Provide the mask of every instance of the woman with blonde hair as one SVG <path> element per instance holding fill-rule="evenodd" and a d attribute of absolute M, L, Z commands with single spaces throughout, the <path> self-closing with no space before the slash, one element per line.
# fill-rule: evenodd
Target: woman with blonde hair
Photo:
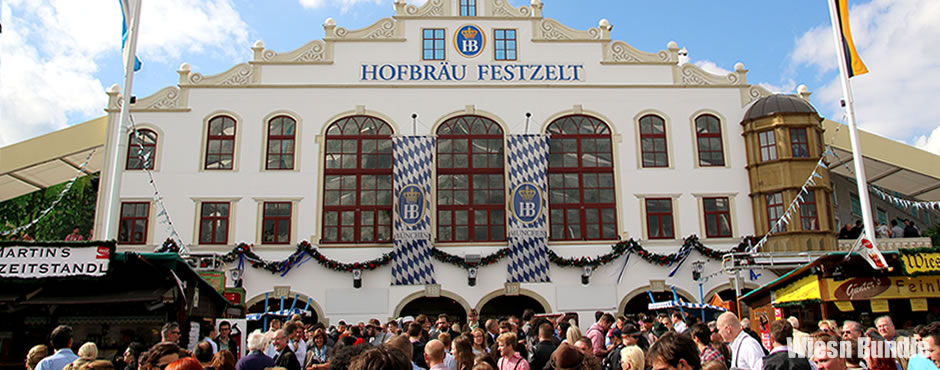
<path fill-rule="evenodd" d="M 26 359 L 26 366 L 27 370 L 34 370 L 42 359 L 49 356 L 49 348 L 45 345 L 40 344 L 32 347 L 28 352 Z"/>
<path fill-rule="evenodd" d="M 579 328 L 572 322 L 566 333 L 565 337 L 565 341 L 573 346 L 582 336 Z"/>
<path fill-rule="evenodd" d="M 645 358 L 643 350 L 632 344 L 631 346 L 627 346 L 622 349 L 620 354 L 621 358 L 621 368 L 624 370 L 641 370 L 645 369 Z"/>
<path fill-rule="evenodd" d="M 486 345 L 486 333 L 482 327 L 476 327 L 471 332 L 472 341 L 471 343 L 474 356 L 489 352 L 489 349 Z"/>
<path fill-rule="evenodd" d="M 95 343 L 91 342 L 85 342 L 79 349 L 78 354 L 78 359 L 67 365 L 62 370 L 78 370 L 81 366 L 92 362 L 96 360 L 98 356 L 98 349 Z"/>

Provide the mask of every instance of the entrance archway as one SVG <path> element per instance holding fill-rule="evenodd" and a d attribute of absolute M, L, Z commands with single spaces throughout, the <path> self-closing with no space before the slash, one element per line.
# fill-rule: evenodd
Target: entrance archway
<path fill-rule="evenodd" d="M 620 312 L 627 316 L 633 316 L 639 313 L 643 313 L 647 315 L 654 315 L 658 312 L 649 310 L 648 306 L 651 302 L 647 287 L 643 287 L 635 290 L 625 296 L 621 302 L 620 308 Z M 670 301 L 674 300 L 673 292 L 669 291 L 663 292 L 653 292 L 652 295 L 656 302 Z M 694 299 L 686 292 L 677 288 L 677 294 L 679 298 L 687 302 L 698 302 Z"/>
<path fill-rule="evenodd" d="M 267 312 L 287 311 L 293 308 L 297 310 L 305 311 L 303 319 L 304 323 L 315 323 L 319 322 L 323 319 L 322 310 L 317 302 L 302 294 L 291 292 L 291 296 L 282 298 L 269 296 L 267 300 Z M 246 315 L 261 314 L 265 312 L 265 295 L 261 294 L 254 297 L 246 302 Z M 263 330 L 264 322 L 263 318 L 258 320 L 248 320 L 247 324 L 248 332 L 258 329 Z M 290 317 L 286 316 L 268 315 L 268 319 L 277 318 L 283 322 Z"/>
<path fill-rule="evenodd" d="M 483 298 L 477 306 L 481 321 L 491 318 L 504 318 L 514 315 L 520 317 L 525 309 L 531 309 L 536 313 L 546 313 L 550 312 L 550 308 L 546 301 L 535 293 L 523 290 L 520 295 L 515 295 L 511 296 L 503 294 L 502 289 L 489 294 Z"/>
<path fill-rule="evenodd" d="M 462 304 L 453 298 L 441 295 L 437 297 L 418 297 L 403 305 L 400 310 L 400 316 L 409 316 L 416 317 L 420 314 L 427 315 L 433 322 L 439 314 L 447 314 L 451 323 L 456 322 L 462 324 L 466 322 L 467 312 Z"/>

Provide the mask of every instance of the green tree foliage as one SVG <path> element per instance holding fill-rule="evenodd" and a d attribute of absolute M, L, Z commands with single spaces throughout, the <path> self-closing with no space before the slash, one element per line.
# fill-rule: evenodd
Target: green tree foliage
<path fill-rule="evenodd" d="M 98 174 L 81 177 L 77 179 L 70 190 L 57 205 L 42 219 L 37 224 L 24 231 L 37 240 L 62 240 L 71 232 L 74 227 L 79 227 L 83 236 L 87 239 L 94 222 L 97 192 L 91 180 L 97 178 Z M 53 204 L 68 183 L 63 183 L 54 186 L 17 197 L 0 203 L 0 233 L 25 225 L 40 216 L 41 212 Z M 25 233 L 21 231 L 16 237 L 21 237 Z M 11 237 L 5 236 L 5 240 Z"/>
<path fill-rule="evenodd" d="M 940 247 L 940 224 L 935 224 L 925 230 L 922 234 L 922 236 L 931 238 L 931 243 L 933 247 Z"/>

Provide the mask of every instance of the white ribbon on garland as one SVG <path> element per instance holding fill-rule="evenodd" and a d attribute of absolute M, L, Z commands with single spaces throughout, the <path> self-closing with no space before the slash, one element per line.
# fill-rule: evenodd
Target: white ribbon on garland
<path fill-rule="evenodd" d="M 0 236 L 6 236 L 18 233 L 35 225 L 56 207 L 70 190 L 77 179 L 85 175 L 84 169 L 90 161 L 97 149 L 93 149 L 86 157 L 84 161 L 77 170 L 77 174 L 68 182 L 63 190 L 59 194 L 52 204 L 41 212 L 40 215 L 28 223 L 7 231 L 0 232 Z"/>

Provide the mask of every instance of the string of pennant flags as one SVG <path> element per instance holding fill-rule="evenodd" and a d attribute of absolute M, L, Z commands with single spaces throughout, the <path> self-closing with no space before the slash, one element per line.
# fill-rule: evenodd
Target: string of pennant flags
<path fill-rule="evenodd" d="M 55 200 L 36 217 L 28 223 L 6 231 L 0 232 L 0 236 L 6 236 L 13 235 L 28 229 L 35 225 L 54 209 L 58 206 L 58 205 L 71 189 L 77 179 L 85 175 L 84 171 L 97 149 L 93 149 L 86 157 L 76 171 L 76 175 L 70 179 L 64 188 L 60 192 Z"/>

